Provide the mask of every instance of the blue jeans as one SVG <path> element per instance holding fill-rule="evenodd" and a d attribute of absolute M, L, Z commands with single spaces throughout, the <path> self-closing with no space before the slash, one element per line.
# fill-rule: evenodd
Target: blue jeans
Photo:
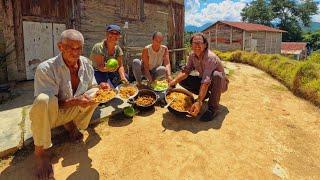
<path fill-rule="evenodd" d="M 95 70 L 94 75 L 98 84 L 100 84 L 102 82 L 106 82 L 113 86 L 113 88 L 117 87 L 120 83 L 121 85 L 121 80 L 120 76 L 118 72 L 103 72 Z M 128 76 L 127 74 L 125 76 L 128 80 Z"/>

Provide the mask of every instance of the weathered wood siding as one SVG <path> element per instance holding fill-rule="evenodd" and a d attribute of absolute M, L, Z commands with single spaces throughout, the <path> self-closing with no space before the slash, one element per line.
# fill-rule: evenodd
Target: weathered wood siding
<path fill-rule="evenodd" d="M 209 32 L 211 37 L 210 44 L 210 49 L 216 49 L 222 51 L 228 51 L 241 50 L 250 51 L 253 49 L 252 45 L 255 39 L 257 43 L 255 47 L 257 51 L 261 53 L 276 54 L 280 54 L 281 52 L 282 33 L 276 32 L 250 32 L 241 30 L 222 23 L 217 23 L 217 24 L 208 29 L 204 32 L 207 37 L 209 37 Z"/>
<path fill-rule="evenodd" d="M 210 48 L 212 49 L 216 49 L 222 51 L 231 51 L 238 50 L 242 49 L 242 44 L 243 34 L 242 36 L 243 31 L 239 29 L 235 28 L 222 24 L 216 24 L 216 25 L 204 32 L 207 37 L 209 42 L 210 42 Z"/>
<path fill-rule="evenodd" d="M 281 33 L 271 32 L 267 32 L 266 39 L 266 53 L 273 54 L 279 54 L 281 53 L 281 49 L 282 35 Z"/>
<path fill-rule="evenodd" d="M 62 21 L 66 19 L 69 15 L 70 8 L 74 5 L 72 5 L 72 0 L 62 0 L 64 1 L 58 0 L 60 1 L 46 0 L 37 1 L 33 0 L 23 0 L 21 1 L 22 9 L 22 15 L 25 16 L 29 16 L 45 18 L 56 18 L 62 20 Z"/>
<path fill-rule="evenodd" d="M 0 15 L 0 84 L 6 82 L 7 80 L 7 73 L 5 60 L 4 55 L 5 57 L 5 44 L 3 30 L 3 17 L 1 13 Z M 2 11 L 1 6 L 0 7 L 0 11 Z"/>
<path fill-rule="evenodd" d="M 92 48 L 95 43 L 102 41 L 105 37 L 105 28 L 106 24 L 117 24 L 122 28 L 127 20 L 129 27 L 126 31 L 126 47 L 138 47 L 136 51 L 130 51 L 129 57 L 127 59 L 127 64 L 130 64 L 133 58 L 138 57 L 141 52 L 139 49 L 151 43 L 152 34 L 156 31 L 162 32 L 165 36 L 163 44 L 168 45 L 168 26 L 169 16 L 170 10 L 168 1 L 143 1 L 143 11 L 140 10 L 141 14 L 131 18 L 127 18 L 120 14 L 122 7 L 122 1 L 106 1 L 88 0 L 82 1 L 81 14 L 81 20 L 80 31 L 84 34 L 85 40 L 84 55 L 89 56 Z M 184 8 L 180 8 L 179 11 L 175 11 L 175 20 L 178 25 L 175 30 L 176 40 L 176 48 L 180 48 L 183 47 Z M 135 4 L 133 7 L 141 7 Z M 183 7 L 183 0 L 180 6 Z M 120 45 L 124 42 L 121 40 Z M 177 8 L 178 5 L 174 6 Z"/>
<path fill-rule="evenodd" d="M 105 35 L 105 24 L 117 24 L 122 27 L 126 21 L 129 22 L 129 28 L 127 31 L 127 38 L 126 47 L 143 47 L 151 42 L 151 37 L 154 31 L 161 31 L 165 36 L 164 44 L 172 47 L 179 48 L 183 48 L 184 16 L 184 0 L 119 0 L 115 1 L 105 0 L 67 0 L 63 1 L 47 0 L 7 0 L 0 4 L 4 7 L 0 12 L 2 17 L 6 17 L 6 22 L 2 24 L 5 27 L 3 31 L 5 41 L 5 51 L 11 52 L 6 61 L 7 78 L 9 81 L 22 80 L 26 80 L 26 66 L 23 39 L 24 39 L 23 29 L 22 25 L 24 21 L 28 21 L 46 23 L 53 23 L 66 24 L 66 28 L 74 28 L 79 30 L 84 34 L 86 42 L 84 51 L 84 55 L 89 56 L 92 46 L 103 39 Z M 178 25 L 169 33 L 175 35 L 175 41 L 168 42 L 168 38 L 172 39 L 172 36 L 168 37 L 170 20 L 174 17 L 174 22 Z M 137 55 L 140 51 L 132 51 L 131 55 Z M 0 51 L 2 46 L 1 41 L 1 28 L 0 31 Z M 173 9 L 173 16 L 169 12 Z M 133 57 L 125 58 L 132 60 Z M 130 48 L 124 49 L 128 52 Z M 1 76 L 0 79 L 6 76 Z"/>

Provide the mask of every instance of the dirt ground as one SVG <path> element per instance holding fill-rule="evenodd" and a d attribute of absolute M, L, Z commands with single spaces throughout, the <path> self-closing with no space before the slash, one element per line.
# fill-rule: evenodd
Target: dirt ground
<path fill-rule="evenodd" d="M 158 107 L 153 111 L 144 113 L 131 119 L 124 119 L 119 116 L 110 119 L 94 127 L 90 127 L 85 133 L 85 142 L 78 144 L 69 143 L 59 139 L 51 151 L 55 154 L 54 163 L 55 179 L 214 179 L 221 179 L 225 177 L 232 179 L 320 179 L 320 109 L 294 95 L 278 82 L 263 72 L 252 67 L 238 64 L 228 63 L 228 67 L 235 69 L 230 81 L 229 89 L 221 98 L 220 115 L 212 122 L 201 122 L 195 119 L 184 119 L 175 117 L 166 110 Z M 24 150 L 13 157 L 1 161 L 0 170 L 0 179 L 33 179 L 33 156 L 31 150 Z"/>

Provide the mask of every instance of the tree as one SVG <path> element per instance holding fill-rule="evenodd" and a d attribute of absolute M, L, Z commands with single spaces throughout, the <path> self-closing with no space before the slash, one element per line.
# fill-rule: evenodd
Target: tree
<path fill-rule="evenodd" d="M 257 1 L 253 1 L 250 5 L 245 7 L 242 11 L 241 13 L 242 19 L 242 21 L 251 22 L 261 24 L 268 26 L 272 26 L 271 20 L 272 21 L 274 17 L 274 14 L 271 8 L 268 3 L 264 0 L 255 0 Z"/>
<path fill-rule="evenodd" d="M 303 35 L 303 40 L 310 43 L 311 46 L 313 50 L 315 50 L 320 49 L 320 30 L 319 30 L 315 32 L 309 32 Z"/>
<path fill-rule="evenodd" d="M 283 41 L 302 41 L 302 26 L 310 27 L 311 20 L 311 16 L 316 14 L 318 10 L 316 2 L 312 0 L 299 1 L 293 0 L 254 0 L 243 9 L 241 15 L 243 21 L 262 24 L 276 27 L 286 31 L 283 35 Z"/>

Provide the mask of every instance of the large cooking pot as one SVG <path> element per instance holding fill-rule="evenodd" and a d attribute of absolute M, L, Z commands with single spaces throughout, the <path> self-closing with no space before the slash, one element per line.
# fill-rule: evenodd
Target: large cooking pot
<path fill-rule="evenodd" d="M 147 89 L 143 89 L 139 90 L 138 94 L 132 98 L 128 99 L 128 103 L 134 104 L 136 108 L 138 108 L 140 110 L 147 110 L 152 109 L 159 98 L 159 97 L 154 91 Z M 151 104 L 147 105 L 138 105 L 136 102 L 137 98 L 143 95 L 147 95 L 151 96 L 154 100 Z"/>
<path fill-rule="evenodd" d="M 194 104 L 195 100 L 192 93 L 184 89 L 178 88 L 174 88 L 176 89 L 170 89 L 166 92 L 165 97 L 165 99 L 166 103 L 170 103 L 170 102 L 167 98 L 168 95 L 173 92 L 178 92 L 183 93 L 191 97 Z M 178 116 L 188 116 L 190 115 L 188 111 L 180 111 L 175 109 L 170 106 L 168 106 L 168 108 L 169 112 L 170 112 Z"/>

